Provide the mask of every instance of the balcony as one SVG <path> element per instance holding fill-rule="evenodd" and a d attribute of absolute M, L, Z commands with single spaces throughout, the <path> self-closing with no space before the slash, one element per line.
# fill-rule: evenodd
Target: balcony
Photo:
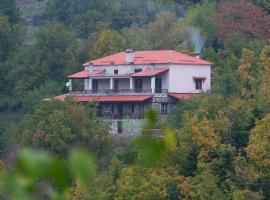
<path fill-rule="evenodd" d="M 96 90 L 87 90 L 71 91 L 71 94 L 76 96 L 77 95 L 83 95 L 87 96 L 88 95 L 95 96 L 99 96 L 116 95 L 138 95 L 153 94 L 152 91 L 152 89 L 100 89 Z M 168 93 L 168 89 L 155 89 L 155 93 Z"/>

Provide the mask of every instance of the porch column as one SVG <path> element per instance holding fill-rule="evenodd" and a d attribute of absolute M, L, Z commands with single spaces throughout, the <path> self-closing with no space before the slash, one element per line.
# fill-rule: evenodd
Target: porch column
<path fill-rule="evenodd" d="M 72 79 L 69 79 L 69 91 L 72 91 Z"/>
<path fill-rule="evenodd" d="M 84 79 L 84 90 L 88 90 L 89 88 L 89 82 L 88 84 L 89 80 L 90 79 Z"/>
<path fill-rule="evenodd" d="M 130 90 L 133 90 L 134 89 L 133 84 L 133 79 L 134 78 L 130 77 Z"/>
<path fill-rule="evenodd" d="M 152 93 L 155 93 L 155 76 L 151 77 L 151 85 Z"/>
<path fill-rule="evenodd" d="M 88 89 L 91 90 L 92 90 L 92 78 L 89 77 L 88 84 Z"/>
<path fill-rule="evenodd" d="M 113 80 L 115 79 L 111 78 L 110 79 L 110 88 L 112 91 L 113 87 Z"/>

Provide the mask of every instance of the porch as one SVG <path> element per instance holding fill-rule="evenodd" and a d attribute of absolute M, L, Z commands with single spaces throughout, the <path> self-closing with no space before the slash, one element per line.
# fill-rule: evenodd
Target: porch
<path fill-rule="evenodd" d="M 168 92 L 169 81 L 168 78 L 168 69 L 157 68 L 155 69 L 147 69 L 137 72 L 133 74 L 120 74 L 108 75 L 104 76 L 104 74 L 95 73 L 94 75 L 90 75 L 85 72 L 84 73 L 80 72 L 69 76 L 69 82 L 67 85 L 71 93 L 75 95 L 79 94 L 80 95 L 104 95 L 127 94 L 144 94 L 163 93 Z M 83 83 L 84 87 L 83 89 L 73 90 L 72 84 L 74 79 L 79 79 L 84 81 Z"/>
<path fill-rule="evenodd" d="M 128 78 L 90 78 L 84 79 L 84 89 L 78 89 L 72 90 L 72 79 L 69 80 L 69 89 L 71 94 L 74 95 L 129 95 L 144 94 L 163 93 L 167 93 L 168 89 L 165 86 L 167 81 L 160 78 L 155 77 L 132 78 L 134 77 Z"/>
<path fill-rule="evenodd" d="M 81 96 L 84 95 L 99 96 L 116 95 L 140 95 L 149 94 L 153 94 L 152 89 L 100 89 L 96 90 L 79 90 L 71 91 L 70 94 L 75 96 L 77 95 Z M 154 93 L 168 93 L 168 89 L 158 89 L 156 87 Z"/>

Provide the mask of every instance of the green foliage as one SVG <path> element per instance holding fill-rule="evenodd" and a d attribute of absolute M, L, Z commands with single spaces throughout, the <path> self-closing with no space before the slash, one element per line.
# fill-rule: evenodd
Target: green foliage
<path fill-rule="evenodd" d="M 58 200 L 63 199 L 69 199 L 71 195 L 69 191 L 72 187 L 72 181 L 79 181 L 82 175 L 85 183 L 90 183 L 95 172 L 95 169 L 91 155 L 85 151 L 79 150 L 72 151 L 68 162 L 66 163 L 62 160 L 45 152 L 35 151 L 27 149 L 23 149 L 19 155 L 18 162 L 16 168 L 7 172 L 1 181 L 4 190 L 10 192 L 11 198 L 15 200 L 30 200 L 39 199 L 40 191 L 46 192 L 47 197 Z M 85 163 L 81 161 L 85 159 Z M 77 174 L 79 174 L 79 179 L 78 179 Z"/>
<path fill-rule="evenodd" d="M 18 130 L 21 134 L 21 139 L 25 145 L 30 145 L 34 147 L 42 148 L 64 155 L 73 147 L 78 145 L 82 145 L 86 147 L 89 147 L 100 156 L 101 154 L 109 144 L 108 132 L 106 130 L 106 126 L 104 125 L 95 118 L 95 110 L 89 106 L 79 105 L 71 99 L 64 102 L 54 101 L 44 103 L 32 114 L 26 115 L 20 124 Z"/>
<path fill-rule="evenodd" d="M 178 189 L 177 182 L 182 179 L 178 174 L 173 168 L 163 169 L 155 169 L 147 168 L 145 169 L 135 165 L 136 166 L 131 166 L 127 168 L 123 169 L 121 175 L 116 184 L 117 188 L 114 199 L 120 200 L 125 199 L 147 199 L 151 200 L 158 199 L 178 199 L 178 195 L 181 191 Z"/>
<path fill-rule="evenodd" d="M 147 24 L 140 28 L 136 26 L 132 26 L 129 28 L 124 28 L 122 32 L 124 37 L 126 41 L 126 46 L 130 48 L 130 47 L 137 50 L 141 50 L 164 49 L 178 49 L 182 46 L 188 46 L 184 42 L 184 37 L 186 37 L 183 29 L 173 13 L 169 12 L 158 13 L 155 17 L 155 20 Z"/>
<path fill-rule="evenodd" d="M 94 59 L 99 58 L 104 56 L 113 54 L 123 50 L 125 45 L 124 41 L 121 37 L 116 31 L 108 30 L 105 30 L 101 31 L 99 36 L 96 42 L 94 42 L 93 47 L 90 52 L 90 57 Z"/>
<path fill-rule="evenodd" d="M 213 1 L 209 1 L 207 0 L 200 4 L 196 4 L 196 5 L 189 8 L 187 12 L 186 16 L 183 22 L 189 26 L 191 26 L 190 25 L 198 28 L 201 30 L 203 35 L 206 39 L 206 44 L 208 45 L 212 45 L 216 38 L 216 30 L 214 26 L 214 23 L 208 18 L 216 14 L 216 5 Z"/>
<path fill-rule="evenodd" d="M 20 141 L 26 146 L 57 153 L 67 160 L 61 160 L 44 152 L 25 150 L 19 151 L 17 166 L 6 172 L 1 165 L 0 175 L 7 174 L 4 179 L 6 188 L 13 199 L 36 199 L 40 198 L 81 200 L 92 199 L 231 199 L 237 200 L 248 199 L 269 199 L 269 138 L 270 60 L 269 33 L 269 6 L 267 1 L 257 0 L 222 1 L 214 0 L 175 0 L 171 1 L 159 0 L 74 0 L 49 0 L 40 27 L 30 27 L 37 30 L 31 44 L 21 40 L 27 36 L 22 30 L 21 20 L 14 0 L 0 0 L 0 122 L 0 151 L 4 159 L 9 156 L 3 154 Z M 111 141 L 108 135 L 108 128 L 95 117 L 95 105 L 79 105 L 70 99 L 64 102 L 53 101 L 45 103 L 41 102 L 43 98 L 66 92 L 64 85 L 66 81 L 65 76 L 78 70 L 78 66 L 85 60 L 97 58 L 130 48 L 137 50 L 174 49 L 193 54 L 193 46 L 187 30 L 193 26 L 205 41 L 202 57 L 214 63 L 212 70 L 213 75 L 211 92 L 186 100 L 181 100 L 174 110 L 166 127 L 162 127 L 164 134 L 162 138 L 157 138 L 152 135 L 152 129 L 159 125 L 157 113 L 152 110 L 145 114 L 144 135 L 138 138 L 120 154 L 114 149 L 108 152 Z M 108 153 L 115 153 L 115 157 L 109 166 L 98 167 Z M 93 157 L 86 151 L 73 151 L 69 154 L 70 148 L 81 146 L 92 151 L 97 159 L 95 164 Z M 17 122 L 21 112 L 28 113 L 20 123 Z M 32 25 L 32 19 L 24 19 L 23 24 Z M 2 191 L 1 199 L 6 197 L 6 191 Z M 9 114 L 18 116 L 13 119 Z"/>
<path fill-rule="evenodd" d="M 269 14 L 270 10 L 270 2 L 266 0 L 253 0 L 254 3 L 259 6 L 265 9 L 265 12 L 266 10 Z"/>
<path fill-rule="evenodd" d="M 70 170 L 78 180 L 83 182 L 86 183 L 94 177 L 96 169 L 96 167 L 93 161 L 93 159 L 89 154 L 87 151 L 75 150 L 72 152 L 71 153 L 69 163 L 69 168 Z"/>
<path fill-rule="evenodd" d="M 0 15 L 4 15 L 8 17 L 10 22 L 13 24 L 19 23 L 18 22 L 20 17 L 19 15 L 18 8 L 16 6 L 16 0 L 1 0 L 0 3 L 1 4 L 0 11 Z"/>

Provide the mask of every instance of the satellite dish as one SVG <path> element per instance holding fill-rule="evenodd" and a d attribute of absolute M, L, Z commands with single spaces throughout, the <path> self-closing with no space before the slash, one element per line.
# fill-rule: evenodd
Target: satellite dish
<path fill-rule="evenodd" d="M 70 82 L 66 82 L 66 87 L 70 87 Z"/>

